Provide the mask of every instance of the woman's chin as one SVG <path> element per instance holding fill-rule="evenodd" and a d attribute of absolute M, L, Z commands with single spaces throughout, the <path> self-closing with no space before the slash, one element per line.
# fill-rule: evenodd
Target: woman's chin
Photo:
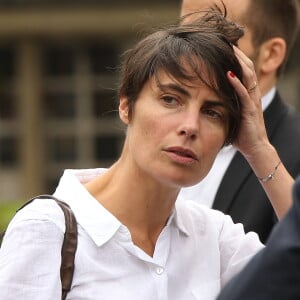
<path fill-rule="evenodd" d="M 195 180 L 195 178 L 190 179 L 192 178 L 177 178 L 173 180 L 174 184 L 180 188 L 189 187 L 194 185 L 200 182 L 203 178 L 204 177 L 199 178 L 198 176 Z"/>

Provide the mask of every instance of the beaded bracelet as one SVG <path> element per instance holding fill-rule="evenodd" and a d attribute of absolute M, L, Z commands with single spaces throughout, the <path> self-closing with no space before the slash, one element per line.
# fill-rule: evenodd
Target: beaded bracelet
<path fill-rule="evenodd" d="M 279 161 L 277 165 L 275 167 L 273 173 L 270 174 L 265 177 L 259 178 L 261 177 L 257 177 L 261 182 L 265 183 L 269 181 L 274 179 L 275 178 L 275 174 L 278 168 L 281 163 L 281 161 Z"/>

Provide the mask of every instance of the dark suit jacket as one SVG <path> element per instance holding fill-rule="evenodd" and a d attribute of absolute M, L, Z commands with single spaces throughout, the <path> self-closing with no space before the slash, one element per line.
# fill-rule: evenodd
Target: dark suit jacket
<path fill-rule="evenodd" d="M 285 217 L 274 228 L 266 245 L 266 248 L 260 251 L 246 266 L 242 271 L 225 286 L 217 300 L 300 300 L 300 205 L 300 176 L 294 186 L 294 202 L 293 206 Z"/>
<path fill-rule="evenodd" d="M 223 178 L 218 190 L 212 207 L 230 215 L 235 223 L 239 222 L 243 224 L 246 232 L 250 231 L 254 231 L 258 233 L 262 241 L 265 242 L 273 226 L 277 220 L 271 205 L 264 191 L 255 175 L 246 161 L 240 153 L 236 153 Z M 271 142 L 277 150 L 282 161 L 290 173 L 295 178 L 300 172 L 300 115 L 280 99 L 278 92 L 271 103 L 264 113 L 265 123 L 268 135 Z"/>

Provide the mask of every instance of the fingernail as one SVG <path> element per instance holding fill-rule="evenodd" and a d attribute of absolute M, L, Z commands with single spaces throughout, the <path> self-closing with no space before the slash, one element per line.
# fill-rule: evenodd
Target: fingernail
<path fill-rule="evenodd" d="M 235 78 L 237 76 L 231 71 L 229 71 L 229 73 L 230 77 Z"/>

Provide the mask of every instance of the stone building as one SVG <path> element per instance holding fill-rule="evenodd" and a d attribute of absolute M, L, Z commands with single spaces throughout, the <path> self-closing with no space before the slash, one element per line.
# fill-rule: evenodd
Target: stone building
<path fill-rule="evenodd" d="M 150 27 L 176 20 L 180 3 L 173 0 L 130 1 L 116 0 L 111 1 L 105 0 L 59 0 L 0 0 L 0 200 L 21 199 L 41 193 L 51 193 L 63 169 L 68 168 L 85 168 L 110 165 L 117 156 L 123 140 L 124 130 L 119 123 L 114 89 L 117 81 L 116 72 L 120 54 L 131 45 L 137 37 Z"/>

